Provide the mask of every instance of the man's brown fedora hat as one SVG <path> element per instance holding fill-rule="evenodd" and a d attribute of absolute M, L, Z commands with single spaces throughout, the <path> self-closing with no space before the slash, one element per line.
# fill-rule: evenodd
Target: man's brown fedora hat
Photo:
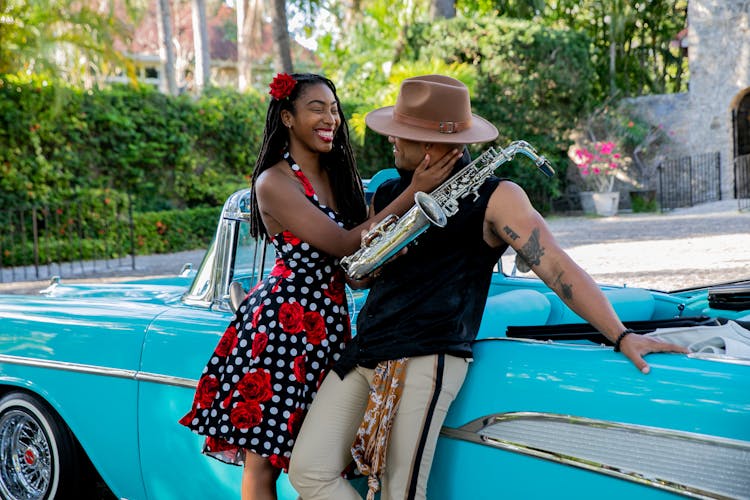
<path fill-rule="evenodd" d="M 426 75 L 406 79 L 402 82 L 395 106 L 389 106 L 372 111 L 366 117 L 366 125 L 379 134 L 422 142 L 465 144 L 490 142 L 498 136 L 497 128 L 486 120 L 472 113 L 468 89 L 463 83 L 453 78 L 441 75 Z"/>

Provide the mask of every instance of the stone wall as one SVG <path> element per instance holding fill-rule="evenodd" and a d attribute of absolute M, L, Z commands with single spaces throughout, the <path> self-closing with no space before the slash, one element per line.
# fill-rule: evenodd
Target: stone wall
<path fill-rule="evenodd" d="M 688 8 L 688 30 L 689 90 L 687 94 L 653 95 L 627 100 L 638 109 L 638 114 L 651 124 L 661 125 L 672 140 L 669 146 L 668 157 L 719 151 L 721 155 L 722 185 L 722 198 L 733 198 L 733 143 L 732 112 L 733 101 L 750 87 L 750 0 L 690 0 Z"/>

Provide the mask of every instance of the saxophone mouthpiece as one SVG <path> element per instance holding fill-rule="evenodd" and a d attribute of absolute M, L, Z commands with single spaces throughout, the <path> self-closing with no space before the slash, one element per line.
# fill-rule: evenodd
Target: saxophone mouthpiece
<path fill-rule="evenodd" d="M 545 157 L 541 157 L 541 162 L 537 165 L 539 169 L 542 173 L 548 177 L 552 177 L 555 175 L 555 171 L 551 164 Z"/>

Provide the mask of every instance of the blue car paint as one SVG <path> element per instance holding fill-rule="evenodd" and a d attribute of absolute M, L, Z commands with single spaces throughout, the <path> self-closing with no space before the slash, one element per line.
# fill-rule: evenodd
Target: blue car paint
<path fill-rule="evenodd" d="M 226 308 L 189 305 L 182 299 L 196 273 L 172 278 L 140 280 L 119 284 L 59 286 L 40 297 L 8 296 L 0 298 L 0 355 L 117 370 L 109 374 L 87 374 L 0 361 L 0 381 L 5 391 L 16 386 L 37 394 L 51 405 L 70 428 L 115 496 L 131 499 L 238 498 L 241 470 L 201 455 L 202 438 L 176 423 L 191 407 L 195 381 L 232 316 Z M 587 342 L 539 342 L 503 338 L 506 326 L 554 324 L 581 321 L 541 281 L 495 274 L 467 381 L 450 410 L 444 426 L 456 429 L 478 418 L 504 412 L 532 411 L 587 417 L 750 441 L 750 366 L 697 359 L 671 354 L 653 354 L 648 359 L 654 371 L 644 377 L 621 355 Z M 565 465 L 446 436 L 440 438 L 427 496 L 432 499 L 475 498 L 565 498 L 567 484 L 582 484 L 566 498 L 599 498 L 597 492 L 606 491 L 608 497 L 675 498 L 670 492 Z M 665 319 L 703 314 L 750 321 L 749 311 L 718 311 L 708 308 L 705 289 L 669 294 L 663 292 L 602 286 L 623 319 Z M 354 317 L 364 301 L 366 291 L 349 291 L 349 305 Z M 285 474 L 279 480 L 280 499 L 297 498 Z"/>

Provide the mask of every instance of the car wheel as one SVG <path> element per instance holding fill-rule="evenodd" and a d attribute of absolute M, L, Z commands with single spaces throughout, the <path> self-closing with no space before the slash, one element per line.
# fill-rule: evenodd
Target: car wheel
<path fill-rule="evenodd" d="M 29 394 L 21 392 L 12 392 L 0 398 L 0 498 L 11 500 L 69 498 L 73 484 L 78 476 L 78 455 L 76 445 L 68 429 L 50 409 L 39 399 Z"/>

